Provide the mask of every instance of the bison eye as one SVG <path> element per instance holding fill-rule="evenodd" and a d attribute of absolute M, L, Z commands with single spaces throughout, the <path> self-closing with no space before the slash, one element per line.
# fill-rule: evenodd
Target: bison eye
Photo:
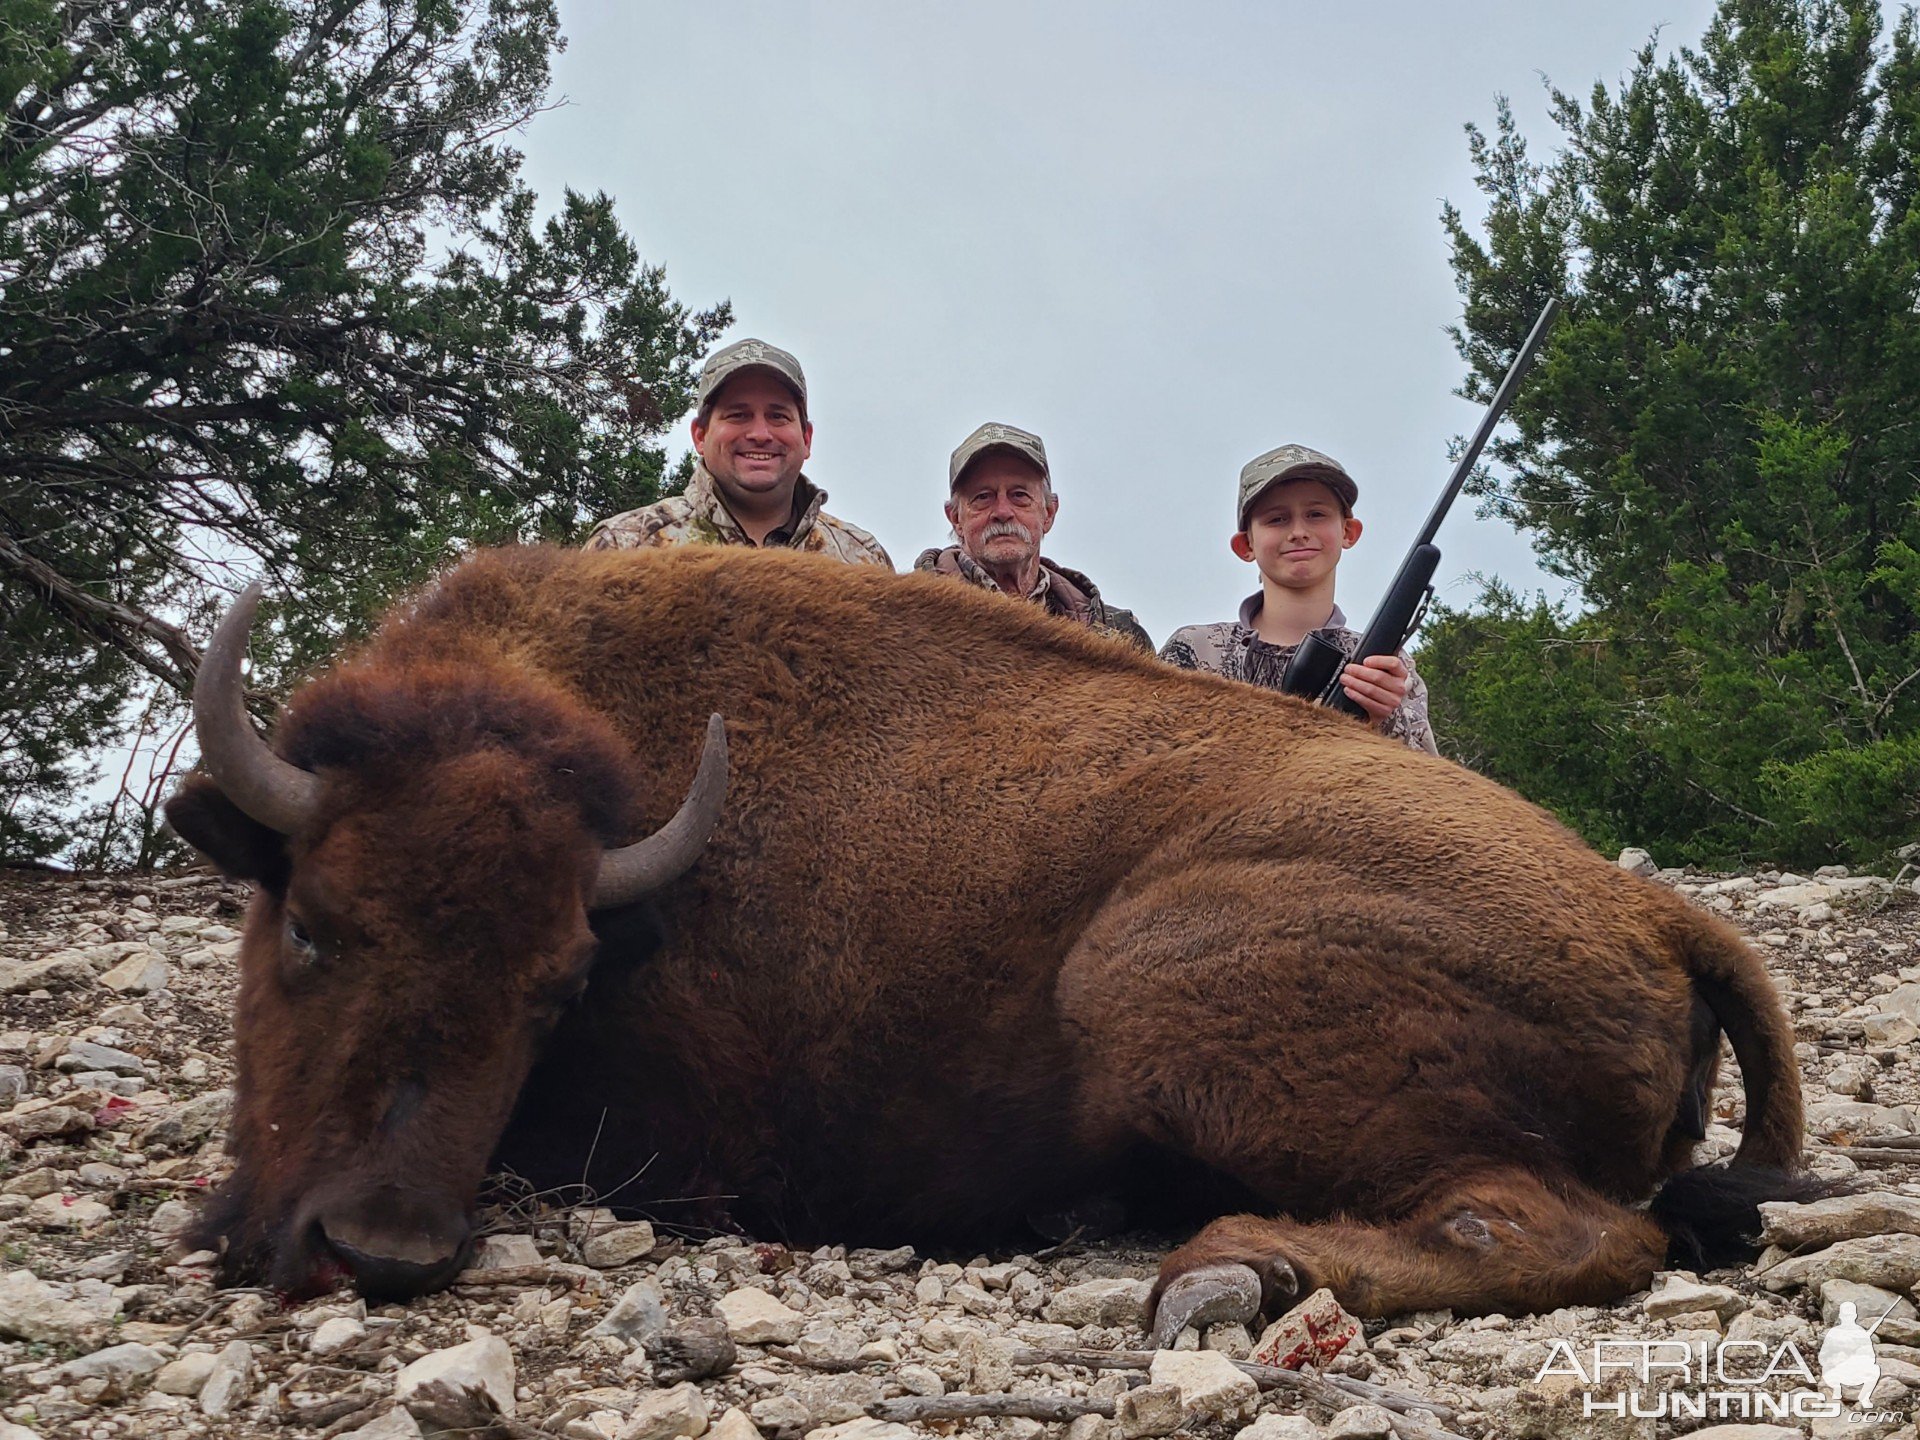
<path fill-rule="evenodd" d="M 311 958 L 315 951 L 315 943 L 311 935 L 297 919 L 288 918 L 286 925 L 286 935 L 289 948 L 303 959 Z"/>

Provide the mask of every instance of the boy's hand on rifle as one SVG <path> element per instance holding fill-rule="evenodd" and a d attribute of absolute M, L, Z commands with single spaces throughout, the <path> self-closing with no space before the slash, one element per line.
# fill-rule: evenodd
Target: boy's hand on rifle
<path fill-rule="evenodd" d="M 1346 694 L 1365 710 L 1370 721 L 1378 727 L 1405 702 L 1409 686 L 1405 665 L 1397 655 L 1380 655 L 1349 664 L 1341 674 L 1341 684 Z"/>

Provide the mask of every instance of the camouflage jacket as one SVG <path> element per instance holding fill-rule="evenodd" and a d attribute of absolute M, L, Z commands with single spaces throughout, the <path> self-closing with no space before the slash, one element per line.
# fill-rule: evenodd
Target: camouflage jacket
<path fill-rule="evenodd" d="M 1263 602 L 1258 592 L 1242 604 L 1238 620 L 1178 629 L 1160 651 L 1160 659 L 1181 668 L 1202 670 L 1266 688 L 1279 689 L 1282 673 L 1298 647 L 1274 645 L 1260 638 L 1252 627 Z M 1383 733 L 1401 740 L 1413 749 L 1439 754 L 1428 718 L 1427 687 L 1404 652 L 1399 657 L 1407 667 L 1408 696 L 1382 727 Z M 1346 617 L 1336 604 L 1327 622 L 1350 655 L 1357 647 L 1362 635 L 1347 627 Z"/>
<path fill-rule="evenodd" d="M 601 521 L 588 536 L 584 549 L 655 548 L 682 544 L 755 545 L 727 508 L 704 464 L 696 462 L 694 473 L 684 493 Z M 890 558 L 872 535 L 823 511 L 826 494 L 802 475 L 795 487 L 795 519 L 770 533 L 763 544 L 828 555 L 847 562 L 879 565 L 893 569 Z"/>
<path fill-rule="evenodd" d="M 1153 648 L 1150 637 L 1130 611 L 1107 604 L 1091 580 L 1082 573 L 1062 567 L 1042 556 L 1038 580 L 1028 599 L 1055 614 L 1124 640 L 1151 654 Z M 1003 593 L 988 572 L 956 545 L 924 551 L 915 562 L 914 570 L 945 575 L 997 593 Z"/>

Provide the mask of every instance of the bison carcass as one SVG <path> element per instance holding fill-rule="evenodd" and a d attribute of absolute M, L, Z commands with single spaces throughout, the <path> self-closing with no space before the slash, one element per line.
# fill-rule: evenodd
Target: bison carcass
<path fill-rule="evenodd" d="M 445 1283 L 465 1258 L 477 1188 L 495 1159 L 538 1181 L 628 1184 L 624 1202 L 724 1196 L 728 1219 L 761 1234 L 877 1244 L 975 1239 L 1094 1194 L 1156 1195 L 1215 1221 L 1165 1264 L 1159 1328 L 1328 1285 L 1355 1312 L 1528 1310 L 1609 1300 L 1645 1284 L 1666 1254 L 1676 1210 L 1740 1209 L 1765 1168 L 1796 1163 L 1802 1122 L 1790 1029 L 1757 958 L 1725 925 L 1609 864 L 1507 790 L 1293 699 L 1173 669 L 1029 608 L 930 577 L 893 577 L 804 557 L 713 549 L 589 554 L 536 549 L 480 554 L 389 618 L 374 640 L 293 695 L 268 751 L 239 711 L 238 665 L 251 605 L 237 606 L 209 654 L 196 704 L 208 769 L 168 805 L 177 832 L 257 889 L 242 944 L 233 1172 L 203 1220 L 229 1274 L 300 1290 L 340 1263 L 371 1293 L 406 1296 Z M 1703 1136 L 1722 1028 L 1742 1063 L 1746 1133 L 1733 1169 L 1688 1172 L 1642 1210 Z M 722 715 L 731 770 L 713 747 L 697 781 L 698 737 Z"/>

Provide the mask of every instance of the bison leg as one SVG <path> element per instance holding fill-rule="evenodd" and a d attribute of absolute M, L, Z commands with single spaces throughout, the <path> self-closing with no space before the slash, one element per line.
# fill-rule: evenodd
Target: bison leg
<path fill-rule="evenodd" d="M 1345 1308 L 1365 1317 L 1444 1307 L 1463 1313 L 1527 1313 L 1569 1305 L 1607 1303 L 1648 1284 L 1665 1254 L 1666 1237 L 1654 1221 L 1575 1184 L 1552 1186 L 1517 1166 L 1481 1172 L 1438 1188 L 1409 1214 L 1393 1223 L 1369 1224 L 1344 1218 L 1315 1224 L 1242 1215 L 1221 1218 L 1164 1261 L 1156 1290 L 1156 1340 L 1169 1346 L 1193 1316 L 1217 1314 L 1216 1296 L 1230 1289 L 1237 1275 L 1249 1294 L 1257 1280 L 1262 1310 L 1271 1315 L 1319 1287 L 1330 1289 Z"/>

